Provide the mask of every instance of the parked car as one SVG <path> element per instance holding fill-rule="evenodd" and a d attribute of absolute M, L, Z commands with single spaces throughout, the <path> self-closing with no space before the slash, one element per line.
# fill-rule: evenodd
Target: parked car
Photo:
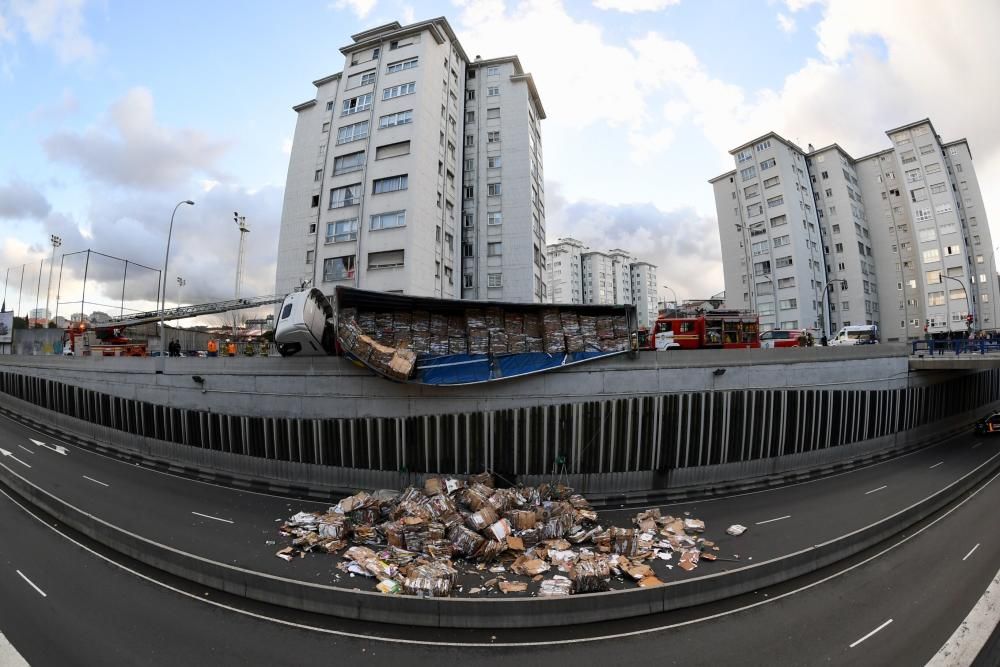
<path fill-rule="evenodd" d="M 984 435 L 1000 433 L 1000 411 L 994 411 L 975 422 L 975 431 L 979 434 Z"/>

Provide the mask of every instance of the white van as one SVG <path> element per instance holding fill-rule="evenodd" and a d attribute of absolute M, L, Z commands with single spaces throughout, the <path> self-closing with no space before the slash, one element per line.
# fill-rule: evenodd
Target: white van
<path fill-rule="evenodd" d="M 878 329 L 876 325 L 849 325 L 841 328 L 833 339 L 828 342 L 829 346 L 846 345 L 869 344 L 878 343 Z"/>

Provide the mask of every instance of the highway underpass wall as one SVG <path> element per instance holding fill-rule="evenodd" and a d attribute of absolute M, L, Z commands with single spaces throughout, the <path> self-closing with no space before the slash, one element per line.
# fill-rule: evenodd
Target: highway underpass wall
<path fill-rule="evenodd" d="M 0 405 L 90 441 L 197 472 L 323 493 L 358 488 L 398 487 L 421 480 L 427 474 L 461 474 L 490 470 L 511 482 L 535 483 L 557 476 L 589 495 L 640 494 L 661 489 L 696 488 L 821 469 L 913 446 L 915 441 L 956 426 L 945 418 L 971 415 L 1000 400 L 1000 370 L 910 372 L 904 347 L 883 345 L 836 348 L 660 353 L 625 356 L 533 377 L 470 387 L 436 388 L 393 383 L 339 359 L 169 359 L 165 374 L 156 374 L 151 359 L 10 357 L 0 358 Z"/>

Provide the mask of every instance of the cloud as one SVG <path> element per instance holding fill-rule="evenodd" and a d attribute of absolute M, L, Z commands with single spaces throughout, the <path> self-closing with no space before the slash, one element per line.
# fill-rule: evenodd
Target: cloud
<path fill-rule="evenodd" d="M 777 13 L 777 20 L 779 27 L 783 32 L 788 33 L 796 32 L 796 24 L 795 19 L 783 13 Z"/>
<path fill-rule="evenodd" d="M 568 236 L 578 239 L 594 250 L 621 248 L 631 252 L 639 259 L 657 265 L 658 285 L 666 283 L 676 290 L 680 298 L 708 297 L 724 288 L 717 224 L 714 218 L 700 214 L 688 207 L 666 211 L 650 203 L 635 203 L 615 205 L 589 200 L 570 202 L 563 197 L 559 183 L 548 183 L 546 201 L 548 236 L 549 242 Z"/>
<path fill-rule="evenodd" d="M 31 185 L 22 181 L 14 181 L 6 185 L 0 185 L 0 219 L 42 219 L 50 212 L 51 207 L 44 195 Z"/>
<path fill-rule="evenodd" d="M 330 5 L 331 8 L 339 10 L 349 9 L 354 12 L 358 19 L 363 19 L 368 16 L 375 7 L 377 0 L 337 0 Z"/>
<path fill-rule="evenodd" d="M 593 6 L 602 10 L 612 10 L 627 13 L 631 13 L 655 11 L 659 11 L 664 9 L 668 6 L 679 4 L 681 0 L 593 0 Z"/>
<path fill-rule="evenodd" d="M 214 166 L 230 146 L 227 142 L 213 140 L 200 131 L 189 129 L 172 129 L 159 125 L 154 118 L 153 96 L 147 88 L 134 88 L 112 105 L 99 127 L 93 127 L 81 133 L 67 132 L 55 133 L 44 140 L 43 145 L 50 160 L 74 164 L 86 175 L 109 184 L 154 189 L 184 184 L 195 174 L 206 174 L 216 180 L 225 180 Z"/>
<path fill-rule="evenodd" d="M 84 0 L 11 0 L 5 7 L 0 9 L 0 40 L 15 41 L 15 28 L 26 33 L 32 42 L 51 47 L 61 62 L 68 63 L 79 61 L 85 62 L 94 60 L 100 49 L 85 31 L 83 15 Z"/>

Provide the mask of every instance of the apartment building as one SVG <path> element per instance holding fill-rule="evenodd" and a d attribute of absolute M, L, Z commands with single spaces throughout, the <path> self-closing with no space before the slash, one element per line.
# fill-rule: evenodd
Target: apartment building
<path fill-rule="evenodd" d="M 330 294 L 337 285 L 426 296 L 540 302 L 546 296 L 544 202 L 540 120 L 546 118 L 533 81 L 515 56 L 490 60 L 470 60 L 444 17 L 405 26 L 394 22 L 353 35 L 351 43 L 340 49 L 345 59 L 343 71 L 315 81 L 316 97 L 292 108 L 297 112 L 279 235 L 276 292 L 285 293 L 308 281 Z"/>
<path fill-rule="evenodd" d="M 759 313 L 762 331 L 771 329 L 818 328 L 821 319 L 819 304 L 827 281 L 817 214 L 804 151 L 793 143 L 774 133 L 769 133 L 731 151 L 737 168 L 712 179 L 719 224 L 728 307 Z"/>
<path fill-rule="evenodd" d="M 737 169 L 712 179 L 720 228 L 728 305 L 759 311 L 763 328 L 809 326 L 828 321 L 831 330 L 850 324 L 878 324 L 886 341 L 903 340 L 931 333 L 966 331 L 968 314 L 972 313 L 972 329 L 998 329 L 998 291 L 993 246 L 967 140 L 943 143 L 928 119 L 887 131 L 893 147 L 855 160 L 837 144 L 805 152 L 773 133 L 733 150 Z M 764 206 L 802 193 L 802 179 L 796 168 L 800 154 L 804 159 L 823 252 L 822 271 L 818 271 L 809 209 L 801 201 L 802 227 L 786 227 L 788 210 L 762 215 Z M 792 297 L 790 290 L 808 281 L 814 292 L 813 303 L 822 306 L 793 320 L 781 314 L 806 302 L 802 295 Z M 773 166 L 766 161 L 775 141 L 784 147 Z M 771 175 L 785 160 L 794 171 Z M 785 229 L 792 229 L 791 239 L 782 239 Z M 782 185 L 791 177 L 793 189 Z"/>

